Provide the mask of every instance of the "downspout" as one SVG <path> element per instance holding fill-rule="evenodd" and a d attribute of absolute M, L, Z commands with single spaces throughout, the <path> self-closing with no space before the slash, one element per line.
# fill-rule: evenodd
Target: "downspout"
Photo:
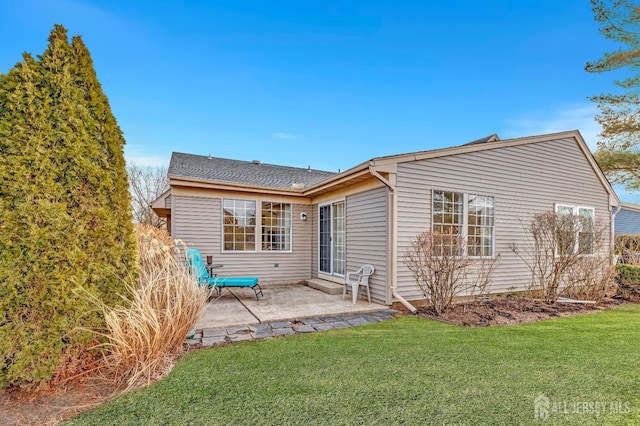
<path fill-rule="evenodd" d="M 610 228 L 610 262 L 614 267 L 615 265 L 613 261 L 615 258 L 615 219 L 617 215 L 620 211 L 622 207 L 621 205 L 618 205 L 616 211 L 612 213 Z"/>
<path fill-rule="evenodd" d="M 391 269 L 391 290 L 392 296 L 413 313 L 417 312 L 416 308 L 399 294 L 397 290 L 397 222 L 396 218 L 397 206 L 396 187 L 390 182 L 370 166 L 369 169 L 370 174 L 376 178 L 386 186 L 387 186 L 390 192 L 391 200 L 391 235 L 390 235 L 392 244 L 391 245 L 390 265 Z"/>

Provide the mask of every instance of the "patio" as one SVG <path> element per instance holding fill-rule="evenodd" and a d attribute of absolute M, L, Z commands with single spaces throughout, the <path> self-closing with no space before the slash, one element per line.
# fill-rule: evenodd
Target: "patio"
<path fill-rule="evenodd" d="M 369 302 L 361 296 L 358 300 L 356 305 L 353 305 L 350 295 L 343 300 L 342 294 L 332 295 L 314 289 L 302 284 L 263 285 L 263 295 L 258 302 L 252 289 L 223 289 L 221 296 L 212 298 L 196 325 L 196 330 L 225 327 L 240 326 L 280 321 L 290 321 L 298 319 L 325 316 L 348 315 L 385 310 L 388 306 Z"/>

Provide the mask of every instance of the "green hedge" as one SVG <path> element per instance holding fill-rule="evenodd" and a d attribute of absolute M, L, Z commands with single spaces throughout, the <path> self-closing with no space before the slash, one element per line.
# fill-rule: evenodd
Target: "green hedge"
<path fill-rule="evenodd" d="M 640 285 L 640 265 L 631 265 L 619 264 L 615 266 L 619 275 L 619 279 L 623 282 L 627 284 L 631 284 Z"/>

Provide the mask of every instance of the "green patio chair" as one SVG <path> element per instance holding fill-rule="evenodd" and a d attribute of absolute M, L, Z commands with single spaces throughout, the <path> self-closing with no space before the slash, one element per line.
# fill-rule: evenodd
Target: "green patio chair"
<path fill-rule="evenodd" d="M 219 296 L 223 288 L 251 288 L 254 292 L 257 300 L 264 295 L 256 277 L 221 277 L 216 274 L 211 274 L 207 268 L 201 254 L 200 250 L 196 248 L 190 248 L 187 252 L 187 259 L 191 273 L 197 278 L 199 286 L 206 285 L 217 290 Z"/>

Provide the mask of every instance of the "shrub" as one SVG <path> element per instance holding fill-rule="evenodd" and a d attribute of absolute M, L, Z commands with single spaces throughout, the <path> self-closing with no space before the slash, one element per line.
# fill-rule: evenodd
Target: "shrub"
<path fill-rule="evenodd" d="M 603 300 L 606 295 L 607 290 L 614 284 L 616 275 L 616 267 L 609 265 L 609 257 L 597 256 L 584 256 L 576 263 L 572 265 L 569 269 L 565 280 L 566 284 L 560 294 L 565 297 L 581 300 L 589 300 L 599 302 Z"/>
<path fill-rule="evenodd" d="M 640 285 L 640 266 L 636 265 L 619 264 L 615 266 L 618 274 L 619 280 L 623 283 L 627 284 Z"/>
<path fill-rule="evenodd" d="M 405 252 L 404 261 L 408 268 L 413 272 L 416 283 L 426 300 L 428 306 L 432 308 L 439 315 L 452 305 L 456 297 L 462 295 L 476 295 L 485 293 L 498 257 L 473 259 L 462 255 L 464 248 L 464 237 L 427 231 L 416 236 L 412 241 L 411 247 Z"/>
<path fill-rule="evenodd" d="M 608 264 L 608 253 L 602 257 L 606 227 L 599 221 L 594 222 L 576 215 L 569 214 L 557 215 L 553 211 L 537 213 L 525 229 L 528 241 L 522 247 L 514 243 L 511 247 L 512 251 L 521 258 L 531 272 L 530 291 L 541 295 L 546 303 L 555 303 L 565 287 L 575 285 L 590 293 L 598 293 L 600 288 L 607 283 L 597 281 L 600 279 L 605 280 L 612 275 L 604 269 Z M 583 270 L 589 267 L 588 258 L 592 258 L 593 262 L 599 266 L 593 271 Z M 585 284 L 589 287 L 588 291 L 584 288 Z"/>
<path fill-rule="evenodd" d="M 129 288 L 129 296 L 123 296 L 124 305 L 113 308 L 93 298 L 103 313 L 106 324 L 106 330 L 99 333 L 107 340 L 104 363 L 108 376 L 117 385 L 125 385 L 131 387 L 147 383 L 167 372 L 178 354 L 182 351 L 185 339 L 204 309 L 209 293 L 208 287 L 199 286 L 195 277 L 189 273 L 187 264 L 174 246 L 167 232 L 149 225 L 135 225 L 139 249 L 139 263 L 140 271 L 137 288 Z"/>
<path fill-rule="evenodd" d="M 85 300 L 79 298 L 72 290 L 78 285 L 107 304 L 113 304 L 129 279 L 135 282 L 136 269 L 135 242 L 131 221 L 130 204 L 123 153 L 124 139 L 95 74 L 89 52 L 78 36 L 69 44 L 66 29 L 56 25 L 49 36 L 49 45 L 43 54 L 35 58 L 29 54 L 5 75 L 0 75 L 0 313 L 0 388 L 12 385 L 28 386 L 51 378 L 61 359 L 88 346 L 92 336 L 74 330 L 79 325 L 99 326 L 104 322 Z"/>
<path fill-rule="evenodd" d="M 620 257 L 620 262 L 625 264 L 638 265 L 640 264 L 640 235 L 615 235 L 615 254 Z"/>

